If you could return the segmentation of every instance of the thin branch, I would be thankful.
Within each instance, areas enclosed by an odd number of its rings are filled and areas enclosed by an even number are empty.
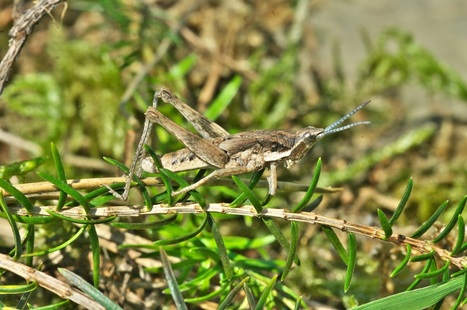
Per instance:
[[[88,309],[105,309],[104,307],[83,293],[69,286],[68,284],[42,272],[15,261],[10,257],[8,255],[0,254],[0,268],[7,270],[22,277],[29,282],[35,281],[42,287],[64,299],[68,299]]]
[[[31,34],[34,27],[45,14],[50,14],[51,10],[58,4],[64,0],[42,0],[37,2],[21,16],[15,20],[15,23],[9,33],[10,37],[9,44],[9,49],[0,63],[0,95],[1,95],[11,72],[13,65],[28,37]]]
[[[185,204],[177,204],[171,207],[163,204],[153,205],[152,210],[146,211],[140,205],[128,206],[114,206],[94,208],[86,215],[83,207],[74,207],[60,211],[59,213],[65,216],[77,218],[82,218],[87,215],[92,217],[106,217],[115,215],[121,217],[134,217],[160,214],[172,214],[176,213],[185,214],[201,214],[207,212],[241,216],[258,217],[278,218],[283,220],[323,225],[343,231],[350,232],[371,238],[389,242],[398,245],[410,244],[413,249],[423,254],[427,254],[434,251],[438,257],[445,261],[449,261],[456,266],[462,269],[467,267],[467,257],[454,257],[446,250],[428,242],[408,237],[395,233],[386,240],[384,231],[380,228],[363,225],[320,215],[316,213],[305,212],[293,213],[286,209],[264,208],[261,213],[257,213],[254,207],[248,205],[237,208],[231,208],[229,204],[225,203],[215,203],[209,204],[203,209],[198,203],[187,203]],[[56,212],[55,206],[35,206],[32,215],[37,215],[48,216],[47,209]],[[24,216],[29,214],[23,207],[10,207],[11,213]]]

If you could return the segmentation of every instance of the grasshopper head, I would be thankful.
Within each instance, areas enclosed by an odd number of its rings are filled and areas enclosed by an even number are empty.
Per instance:
[[[327,136],[334,133],[343,131],[359,125],[368,124],[371,122],[367,121],[363,121],[349,124],[349,125],[338,127],[344,121],[367,105],[371,101],[366,101],[350,112],[345,115],[337,121],[325,128],[317,128],[310,126],[300,130],[296,131],[296,137],[295,142],[290,154],[289,158],[287,158],[285,163],[286,167],[288,167],[296,162],[305,156],[305,155],[318,141]]]

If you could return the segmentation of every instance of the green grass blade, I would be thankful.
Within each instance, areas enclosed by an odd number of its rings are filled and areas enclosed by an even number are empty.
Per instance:
[[[457,277],[447,282],[441,283],[410,291],[406,291],[399,293],[353,308],[351,310],[377,310],[381,309],[390,310],[398,310],[402,309],[407,310],[415,310],[424,309],[436,304],[439,300],[456,291],[461,289],[464,284],[465,278],[463,277]]]
[[[187,309],[184,299],[180,291],[174,274],[167,255],[165,251],[164,251],[161,246],[160,251],[161,259],[165,276],[171,293],[173,299],[175,303],[176,309],[182,310]]]
[[[353,233],[349,233],[348,236],[348,253],[347,268],[345,280],[344,285],[344,291],[346,292],[349,290],[351,281],[352,279],[355,268],[356,263],[357,245],[355,236]]]
[[[392,228],[386,216],[382,210],[378,208],[377,211],[378,217],[382,228],[385,234],[384,239],[382,240],[387,240],[392,234],[393,233]]]
[[[158,240],[154,242],[154,245],[167,245],[176,244],[193,238],[197,235],[202,231],[203,231],[205,227],[208,222],[208,216],[206,216],[203,222],[197,229],[190,233],[182,236],[170,239],[164,240]]]
[[[444,211],[450,202],[448,200],[441,204],[432,216],[418,229],[413,233],[411,237],[414,238],[420,238],[436,221],[439,217]]]
[[[63,164],[58,150],[53,142],[51,144],[51,150],[53,159],[57,173],[57,178],[65,183],[68,181],[67,180]],[[67,195],[64,191],[60,191],[59,198],[56,208],[57,210],[61,210],[65,204],[66,202]]]
[[[459,203],[451,219],[444,229],[443,230],[433,241],[433,243],[436,243],[440,241],[446,237],[451,231],[455,226],[457,223],[458,216],[462,214],[463,211],[467,201],[467,195],[465,195],[461,201]]]
[[[233,273],[232,267],[230,263],[230,260],[228,256],[227,250],[224,243],[223,239],[218,229],[218,228],[211,215],[208,212],[207,217],[208,221],[208,225],[210,228],[213,237],[217,246],[219,257],[223,267],[226,278],[230,281],[232,277]]]
[[[123,310],[120,307],[98,290],[98,289],[87,282],[82,278],[76,274],[64,268],[58,268],[58,270],[67,280],[86,294],[93,298],[96,302],[103,306],[105,309],[112,310]]]
[[[290,249],[289,249],[287,258],[281,277],[281,281],[285,281],[284,280],[287,276],[292,266],[294,259],[297,255],[298,258],[297,252],[298,240],[299,237],[298,232],[298,224],[295,222],[291,222],[291,236]]]
[[[169,170],[164,168],[160,168],[159,172],[166,175],[167,177],[171,179],[177,183],[182,187],[186,187],[190,184],[184,179],[175,173]],[[200,206],[204,208],[206,205],[206,203],[204,199],[196,190],[192,190],[191,192],[190,190],[190,194],[196,201]]]
[[[19,259],[21,257],[22,253],[22,243],[20,234],[16,223],[13,218],[7,205],[3,197],[3,193],[4,192],[0,191],[0,206],[2,210],[6,216],[6,218],[12,230],[15,246],[15,253],[14,257],[15,259]]]
[[[11,195],[31,214],[33,213],[33,206],[30,200],[21,192],[8,182],[2,179],[0,179],[0,188],[2,188]]]
[[[302,211],[303,208],[305,208],[312,197],[317,186],[319,179],[319,177],[321,172],[322,162],[321,158],[318,158],[312,179],[305,195],[301,201],[292,209],[292,212],[298,212]]]
[[[406,205],[411,193],[413,186],[413,180],[411,177],[408,182],[407,186],[402,198],[397,207],[394,213],[388,222],[391,227],[393,226],[399,217],[402,213]]]

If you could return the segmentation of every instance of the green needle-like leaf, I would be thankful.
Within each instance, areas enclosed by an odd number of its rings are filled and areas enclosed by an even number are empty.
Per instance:
[[[66,184],[67,180],[63,164],[58,150],[53,142],[51,144],[51,150],[53,159],[57,173],[58,179],[64,182]],[[61,210],[65,204],[66,202],[67,195],[64,191],[60,191],[59,198],[56,208],[57,210]]]
[[[443,230],[433,241],[433,243],[436,243],[440,241],[446,237],[456,225],[458,220],[458,216],[462,214],[463,211],[467,201],[467,195],[465,195],[461,201],[459,203],[451,219],[444,229]]]
[[[408,182],[407,186],[402,198],[397,207],[394,213],[388,222],[391,227],[393,226],[399,217],[402,213],[406,205],[411,193],[413,186],[413,180],[411,177]]]
[[[178,214],[173,214],[163,219],[154,221],[139,223],[116,222],[111,222],[111,226],[118,228],[128,229],[131,230],[135,230],[152,229],[162,227],[170,224],[176,220]]]
[[[349,233],[348,236],[348,253],[347,268],[344,286],[344,291],[346,292],[349,290],[354,271],[355,269],[356,261],[357,245],[355,236],[353,233]]]
[[[225,298],[219,305],[217,309],[220,310],[225,310],[232,302],[236,296],[240,291],[243,287],[245,283],[249,280],[249,277],[245,277],[247,278],[242,279],[230,292]]]
[[[393,233],[392,228],[388,221],[386,216],[382,210],[378,208],[377,211],[378,217],[382,228],[385,234],[384,239],[385,240],[387,240],[392,234]]]
[[[223,239],[218,229],[216,224],[211,216],[208,212],[207,217],[209,226],[212,234],[217,246],[218,252],[224,271],[226,278],[230,281],[232,277],[233,273],[232,267],[230,263],[230,260],[228,256],[227,250],[224,243]]]
[[[93,279],[94,285],[97,289],[99,287],[100,275],[100,252],[99,239],[94,225],[89,225],[89,230],[88,230],[91,247],[92,255],[93,267],[92,265],[93,275]]]
[[[341,242],[332,228],[325,226],[321,226],[321,228],[332,245],[339,255],[343,262],[347,265],[348,261],[348,256],[347,252]]]
[[[317,186],[319,179],[320,174],[321,172],[322,162],[321,158],[318,158],[316,165],[310,185],[305,195],[301,201],[292,209],[292,212],[298,212],[302,211],[303,208],[305,208],[312,197]]]
[[[8,222],[12,230],[15,246],[15,256],[14,254],[15,259],[19,259],[21,257],[22,253],[22,243],[21,238],[18,227],[11,214],[9,209],[4,200],[2,191],[0,191],[0,206],[2,210],[5,214]]]
[[[276,275],[272,277],[263,291],[261,295],[255,308],[257,310],[266,309],[266,303],[272,291],[277,280],[277,275]]]
[[[231,176],[231,177],[236,184],[240,189],[247,197],[250,201],[257,212],[257,213],[261,213],[262,211],[262,205],[260,201],[256,195],[253,192],[241,179],[236,176]]]
[[[190,233],[182,236],[166,240],[158,240],[153,243],[156,245],[167,245],[176,244],[190,239],[194,237],[204,230],[205,227],[208,222],[208,216],[206,216],[203,222],[197,229]]]
[[[31,202],[23,193],[18,190],[12,185],[6,181],[2,179],[0,179],[0,188],[2,188],[11,195],[31,214],[33,213],[33,206]]]
[[[436,221],[439,217],[444,211],[448,205],[450,201],[445,201],[444,203],[440,205],[433,215],[410,237],[415,238],[420,238]]]
[[[282,272],[281,281],[284,281],[290,271],[291,268],[295,257],[297,256],[296,251],[297,253],[298,239],[298,224],[295,222],[291,222],[291,237],[290,248],[288,252],[287,260]]]
[[[398,274],[400,273],[410,260],[412,247],[411,246],[410,244],[407,244],[406,247],[407,252],[405,257],[401,262],[394,270],[390,275],[390,277],[394,277]]]
[[[458,218],[458,232],[455,246],[454,247],[451,252],[451,255],[455,255],[459,254],[461,249],[462,249],[463,244],[465,235],[465,223],[463,217],[459,213]]]
[[[161,259],[165,276],[174,301],[175,303],[176,309],[183,310],[188,309],[185,303],[174,274],[167,255],[165,251],[164,251],[161,246],[160,251]]]

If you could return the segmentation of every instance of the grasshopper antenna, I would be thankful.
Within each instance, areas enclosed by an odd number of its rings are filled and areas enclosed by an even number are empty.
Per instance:
[[[324,137],[334,133],[343,131],[349,129],[353,127],[370,123],[370,121],[364,121],[353,123],[350,124],[342,127],[336,127],[346,120],[363,108],[369,103],[370,103],[370,100],[364,102],[354,109],[332,124],[325,128],[323,132],[319,134],[318,134],[317,138],[318,140],[324,138]]]

